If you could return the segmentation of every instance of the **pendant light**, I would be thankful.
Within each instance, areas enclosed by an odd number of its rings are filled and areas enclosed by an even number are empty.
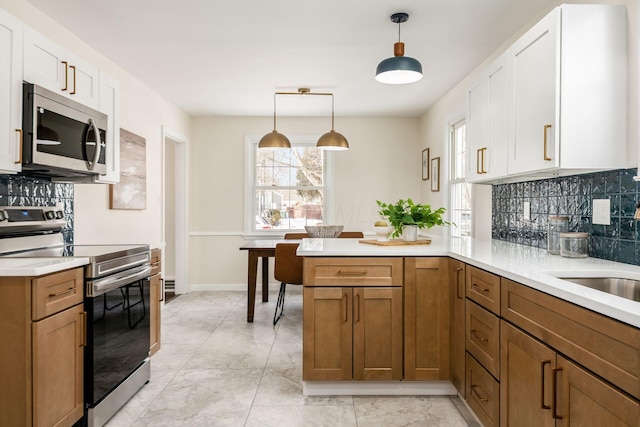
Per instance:
[[[291,144],[287,137],[276,130],[276,95],[308,95],[331,96],[332,101],[331,118],[331,130],[321,136],[317,142],[316,147],[323,150],[340,151],[348,150],[349,146],[348,142],[344,136],[334,130],[334,95],[331,93],[312,93],[309,88],[299,88],[297,92],[276,92],[274,95],[274,130],[270,133],[262,137],[257,148],[290,148]]]
[[[400,24],[407,21],[409,16],[408,13],[400,12],[391,15],[391,21],[398,24],[398,42],[394,44],[394,57],[388,58],[380,62],[376,70],[376,80],[382,83],[391,84],[406,84],[416,82],[422,78],[422,67],[419,61],[413,58],[404,56],[404,44],[400,40]]]

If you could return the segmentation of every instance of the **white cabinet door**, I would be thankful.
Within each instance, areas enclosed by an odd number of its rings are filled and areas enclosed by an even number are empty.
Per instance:
[[[21,171],[21,163],[20,159],[22,128],[22,75],[23,53],[22,49],[23,41],[23,23],[0,8],[0,59],[0,109],[0,173],[13,173]]]
[[[119,82],[100,70],[100,84],[99,101],[100,111],[108,115],[108,123],[106,132],[106,155],[105,159],[107,168],[107,173],[99,177],[95,182],[108,183],[118,183],[120,178],[119,167],[120,127],[119,123],[120,99],[120,89]]]
[[[557,8],[543,19],[510,47],[509,54],[512,82],[511,87],[512,91],[511,96],[508,170],[509,174],[538,171],[559,166],[557,149],[559,94],[558,88],[560,75],[559,70],[559,39],[560,9]]]
[[[502,177],[507,174],[507,109],[508,77],[507,56],[504,52],[486,68],[469,88],[467,92],[467,125],[468,161],[467,182],[480,182]]]
[[[98,69],[77,57],[30,27],[25,26],[24,57],[24,81],[41,86],[95,109],[99,108],[99,98]]]

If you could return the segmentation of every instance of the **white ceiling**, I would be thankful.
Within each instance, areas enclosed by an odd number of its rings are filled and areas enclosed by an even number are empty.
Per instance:
[[[336,116],[419,116],[516,32],[542,12],[550,9],[551,0],[361,0],[28,0],[33,4],[158,93],[191,115],[226,115],[261,116],[273,114],[273,92],[278,91],[296,91],[298,87],[309,87],[314,92],[334,92]],[[390,14],[401,11],[409,12],[409,20],[401,26],[401,39],[405,44],[405,54],[422,62],[424,77],[420,82],[407,85],[384,85],[374,80],[375,68],[380,61],[393,55],[393,45],[398,39],[398,26],[390,21]],[[329,115],[330,97],[278,96],[278,115]]]

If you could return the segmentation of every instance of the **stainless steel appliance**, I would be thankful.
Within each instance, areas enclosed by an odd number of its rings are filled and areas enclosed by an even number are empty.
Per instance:
[[[102,426],[132,396],[150,379],[150,362],[148,358],[150,341],[150,253],[148,245],[65,245],[61,231],[67,223],[61,207],[0,207],[0,255],[7,257],[88,257],[90,262],[85,268],[85,298],[84,307],[87,314],[87,343],[84,356],[86,424],[90,426]]]
[[[23,87],[23,127],[22,162],[24,170],[35,176],[78,178],[106,173],[106,143],[107,115],[34,84],[24,82]]]

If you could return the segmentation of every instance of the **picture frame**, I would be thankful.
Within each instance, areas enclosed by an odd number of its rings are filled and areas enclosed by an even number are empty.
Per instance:
[[[440,191],[440,157],[436,157],[431,160],[431,191],[436,192]]]
[[[430,150],[431,149],[427,148],[423,150],[422,151],[422,180],[424,181],[429,179],[429,156]]]

